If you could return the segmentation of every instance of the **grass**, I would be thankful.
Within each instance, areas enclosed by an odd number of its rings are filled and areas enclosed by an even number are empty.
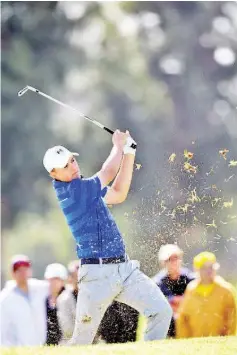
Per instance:
[[[4,355],[79,355],[77,354],[84,355],[237,355],[237,337],[214,337],[212,338],[205,338],[178,340],[169,340],[149,342],[140,342],[123,344],[105,345],[104,344],[89,346],[67,347],[50,347],[14,348],[2,349],[1,354]]]

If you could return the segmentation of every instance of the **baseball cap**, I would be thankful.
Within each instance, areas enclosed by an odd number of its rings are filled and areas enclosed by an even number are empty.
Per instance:
[[[165,244],[167,245],[162,245],[159,251],[158,256],[159,261],[162,262],[166,261],[173,255],[177,255],[182,256],[183,254],[183,252],[177,245],[173,244]]]
[[[45,168],[49,173],[55,168],[63,168],[65,167],[67,163],[69,158],[73,155],[75,156],[79,156],[79,154],[74,152],[70,152],[69,150],[62,146],[55,146],[53,147],[48,149],[45,154],[43,160],[43,164]]]
[[[205,251],[206,252],[202,252],[195,256],[193,260],[193,264],[194,268],[198,270],[202,268],[206,262],[212,263],[215,269],[217,269],[219,268],[219,264],[216,261],[216,257],[213,253]]]
[[[11,267],[14,272],[20,267],[22,266],[27,267],[31,267],[31,262],[29,258],[25,255],[16,255],[12,257],[11,262]]]
[[[68,275],[67,272],[67,270],[65,266],[59,263],[52,263],[54,264],[49,264],[46,268],[44,276],[45,279],[58,278],[63,279],[61,280],[66,280]]]

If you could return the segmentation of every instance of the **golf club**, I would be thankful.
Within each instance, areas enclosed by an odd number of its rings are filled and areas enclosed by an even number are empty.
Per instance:
[[[29,90],[38,94],[60,105],[64,107],[74,111],[78,113],[79,115],[102,129],[103,129],[109,133],[112,134],[115,132],[103,125],[97,121],[85,115],[76,109],[67,104],[64,103],[46,94],[31,86],[26,86],[26,87],[22,89],[18,92],[18,96],[20,97],[22,96]],[[133,143],[132,143],[131,147],[135,149],[137,145]]]

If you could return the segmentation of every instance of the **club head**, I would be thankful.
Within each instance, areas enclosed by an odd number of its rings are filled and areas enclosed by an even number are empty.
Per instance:
[[[19,97],[25,94],[29,89],[29,88],[27,85],[25,88],[21,89],[18,93],[18,95]]]

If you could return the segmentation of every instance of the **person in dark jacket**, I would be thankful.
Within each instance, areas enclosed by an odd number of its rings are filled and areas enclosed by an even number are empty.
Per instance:
[[[47,328],[46,345],[58,345],[62,339],[62,331],[59,323],[58,314],[57,300],[59,296],[65,289],[65,283],[67,279],[67,269],[61,264],[55,263],[47,266],[44,277],[49,281],[50,293],[46,301]]]
[[[136,335],[138,323],[139,314],[136,310],[129,306],[125,304],[114,301],[107,310],[103,318],[98,331],[98,335],[104,342],[109,343],[117,343],[136,342]]]
[[[183,298],[184,293],[189,282],[195,278],[192,272],[186,268],[182,267],[183,252],[177,245],[173,244],[162,245],[159,251],[158,257],[162,268],[163,268],[153,279],[167,298],[173,310],[173,315],[168,333],[168,337],[176,337],[176,327],[175,320],[177,316],[177,312],[181,302]]]

